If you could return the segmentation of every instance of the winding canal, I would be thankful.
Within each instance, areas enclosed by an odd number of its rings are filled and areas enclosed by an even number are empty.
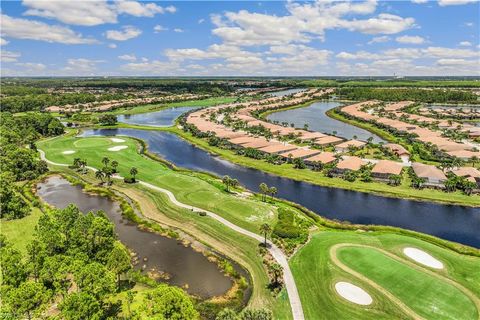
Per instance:
[[[231,163],[207,152],[185,141],[173,134],[165,132],[130,129],[102,129],[85,131],[82,136],[102,135],[106,136],[121,135],[130,136],[144,140],[148,145],[149,150],[177,166],[193,170],[210,172],[218,176],[228,175],[239,180],[242,185],[253,191],[258,191],[258,185],[264,181],[267,185],[277,187],[279,197],[298,203],[327,218],[361,224],[389,225],[417,231],[433,235],[445,239],[480,248],[480,208],[475,208],[440,204],[385,197],[364,193],[320,186],[281,177]]]
[[[138,263],[135,268],[147,271],[166,272],[170,278],[165,281],[171,284],[186,288],[187,292],[205,299],[223,295],[232,287],[232,281],[219,270],[217,266],[200,253],[189,247],[185,247],[180,241],[162,236],[158,234],[140,229],[137,225],[123,218],[118,203],[105,197],[85,193],[80,185],[71,185],[64,177],[52,176],[37,185],[37,194],[46,202],[58,208],[64,208],[73,202],[83,212],[103,210],[114,225],[120,241],[137,254]]]

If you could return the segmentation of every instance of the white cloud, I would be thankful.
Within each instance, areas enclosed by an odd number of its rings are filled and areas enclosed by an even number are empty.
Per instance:
[[[173,31],[177,33],[182,33],[185,31],[183,29],[179,28],[174,28]]]
[[[391,49],[375,53],[360,51],[354,53],[342,52],[336,55],[337,58],[347,60],[364,60],[387,59],[399,58],[404,59],[412,59],[429,58],[433,59],[440,58],[444,58],[449,59],[454,58],[471,58],[480,57],[480,53],[476,51],[468,49],[461,49],[441,47],[428,47],[423,49],[409,48],[401,48]]]
[[[127,61],[136,61],[137,58],[136,57],[134,54],[128,55],[130,54],[126,54],[124,55],[118,56],[119,59]]]
[[[479,57],[480,53],[476,51],[468,49],[459,49],[440,47],[429,47],[423,50],[422,50],[425,54],[426,55],[430,57],[441,58],[468,58]]]
[[[116,6],[118,13],[124,13],[138,17],[152,17],[156,14],[162,14],[166,12],[171,13],[177,12],[175,6],[161,7],[154,3],[147,3],[143,4],[136,1],[121,0],[121,1],[116,2]]]
[[[155,27],[154,25],[153,31],[154,29],[154,33],[159,33],[163,31],[167,31],[169,29],[167,28],[166,28],[160,25],[156,25]]]
[[[124,26],[123,25],[122,30],[110,30],[106,31],[105,36],[107,39],[119,41],[125,41],[134,38],[138,37],[142,32],[141,30],[132,26]]]
[[[49,25],[42,22],[18,18],[14,18],[1,14],[1,32],[2,36],[21,39],[26,39],[67,44],[89,44],[98,43],[97,39],[85,38],[81,35],[66,27],[55,25]]]
[[[421,4],[426,3],[430,0],[411,0],[412,3]]]
[[[461,5],[478,2],[478,0],[438,0],[438,4],[441,6],[459,5]]]
[[[378,43],[382,43],[390,41],[392,39],[388,36],[377,36],[379,37],[374,37],[367,43],[369,44]]]
[[[466,47],[472,46],[472,43],[468,41],[462,41],[458,44],[461,46],[468,46]]]
[[[223,16],[217,15],[211,15],[211,21],[216,27],[212,32],[226,43],[243,46],[266,45],[279,45],[293,43],[306,43],[315,38],[323,40],[325,36],[325,31],[331,29],[345,29],[370,34],[394,34],[413,27],[415,22],[413,18],[404,18],[391,14],[381,13],[376,16],[366,19],[350,19],[353,14],[362,15],[375,13],[377,2],[372,0],[361,2],[318,1],[314,3],[287,3],[288,15],[280,16],[249,12],[243,9],[237,12],[226,12]]]
[[[205,22],[205,19],[201,18],[203,19],[199,19],[198,22],[198,24],[201,24]]]
[[[17,60],[21,55],[20,53],[16,52],[9,51],[5,50],[0,50],[0,58],[1,62],[7,63],[10,62],[16,62]]]
[[[477,60],[456,59],[439,59],[437,62],[438,65],[443,66],[471,66],[474,68],[479,69],[479,61]]]
[[[28,0],[23,0],[23,5],[29,8],[23,15],[37,16],[54,19],[58,20],[67,24],[87,26],[92,26],[110,23],[116,23],[119,14],[127,14],[139,17],[152,17],[156,14],[162,14],[167,12],[172,13],[176,11],[176,7],[170,6],[163,8],[154,3],[140,3],[136,1],[119,1],[111,3],[104,0],[84,1],[66,1],[56,0],[50,1]]]
[[[109,43],[111,44],[108,44],[108,47],[112,49],[118,48],[117,47],[117,45],[113,43]]]
[[[0,46],[3,46],[8,44],[9,42],[9,41],[3,38],[0,38]]]
[[[417,36],[413,36],[403,35],[405,36],[400,36],[396,38],[396,41],[400,43],[411,44],[421,44],[425,42],[425,40],[423,37]]]

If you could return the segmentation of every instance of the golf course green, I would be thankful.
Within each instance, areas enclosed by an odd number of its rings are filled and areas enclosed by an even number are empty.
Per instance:
[[[439,319],[479,319],[480,272],[480,258],[462,255],[415,238],[382,232],[321,231],[312,235],[311,240],[291,258],[290,265],[295,278],[307,319],[322,313],[325,319],[377,319],[408,318]],[[335,284],[342,281],[350,283],[363,289],[373,298],[373,304],[366,306],[361,306],[346,300],[335,291]],[[408,259],[403,253],[404,247],[415,247],[431,254],[446,266],[440,270],[429,269]]]

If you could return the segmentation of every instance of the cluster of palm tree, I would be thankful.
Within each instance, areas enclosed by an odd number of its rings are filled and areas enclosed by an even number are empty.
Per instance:
[[[477,184],[474,182],[469,180],[465,177],[461,176],[457,176],[452,173],[448,173],[450,174],[447,174],[448,178],[445,182],[445,190],[448,192],[452,192],[458,189],[458,190],[462,190],[465,194],[470,195],[473,191],[473,190],[477,188]]]
[[[231,178],[230,176],[226,175],[222,178],[222,181],[226,188],[227,193],[228,192],[230,191],[230,187],[234,187],[238,186],[239,183],[237,179]]]
[[[87,163],[86,159],[75,158],[73,161],[73,165],[75,168],[79,168],[82,172],[82,173],[86,173],[86,169]]]
[[[270,195],[273,200],[274,195],[276,195],[278,191],[276,187],[267,187],[269,186],[265,183],[261,183],[259,186],[259,188],[262,194],[262,201],[264,201],[265,202],[267,198],[267,195]]]
[[[110,163],[110,159],[107,157],[103,157],[102,162],[104,166],[101,170],[97,170],[95,173],[95,177],[100,180],[101,180],[103,184],[106,181],[107,185],[111,185],[111,178],[114,173],[116,173],[116,170],[119,164],[115,160]]]

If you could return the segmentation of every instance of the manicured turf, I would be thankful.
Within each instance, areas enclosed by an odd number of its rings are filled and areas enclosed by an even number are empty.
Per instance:
[[[226,194],[221,187],[217,188],[192,174],[172,171],[161,163],[140,155],[137,151],[137,143],[132,139],[121,137],[126,141],[121,143],[115,143],[106,137],[77,138],[73,137],[61,137],[50,140],[39,142],[38,147],[46,152],[47,159],[59,163],[72,164],[74,158],[79,157],[87,160],[88,165],[99,169],[104,166],[101,161],[106,155],[111,161],[116,160],[119,164],[118,170],[122,176],[129,176],[130,167],[136,167],[139,173],[136,178],[169,190],[173,192],[179,201],[216,212],[239,226],[258,233],[260,223],[275,223],[276,216],[274,207],[256,200],[248,200]],[[125,145],[129,148],[115,152],[108,150],[111,146]],[[68,155],[61,153],[66,150],[75,150],[76,153]]]
[[[461,255],[451,251],[414,238],[389,233],[377,232],[331,231],[321,231],[312,235],[310,242],[296,253],[290,260],[290,265],[295,278],[302,302],[306,319],[318,319],[318,315],[322,315],[320,319],[389,319],[410,318],[382,293],[363,281],[345,272],[332,262],[330,258],[330,248],[336,244],[347,243],[367,245],[382,249],[407,259],[403,254],[403,250],[406,246],[419,248],[431,254],[444,263],[445,269],[434,272],[459,283],[474,294],[480,295],[480,258]],[[347,281],[359,286],[368,292],[373,298],[373,304],[367,307],[359,306],[349,302],[338,296],[333,286],[338,281]],[[416,296],[419,305],[427,305],[428,300],[424,301],[422,296]],[[347,264],[351,268],[354,262]]]
[[[37,224],[40,217],[42,213],[39,208],[32,208],[30,214],[24,218],[11,220],[1,220],[0,224],[1,224],[0,232],[6,236],[8,241],[18,250],[25,255],[26,253],[26,246],[33,238],[34,233],[34,229]]]
[[[427,274],[419,269],[414,269],[399,261],[387,256],[375,249],[364,247],[343,247],[337,250],[337,255],[341,262],[378,284],[398,298],[419,315],[427,319],[476,319],[478,316],[476,308],[472,301],[464,294],[460,290],[436,277]]]

